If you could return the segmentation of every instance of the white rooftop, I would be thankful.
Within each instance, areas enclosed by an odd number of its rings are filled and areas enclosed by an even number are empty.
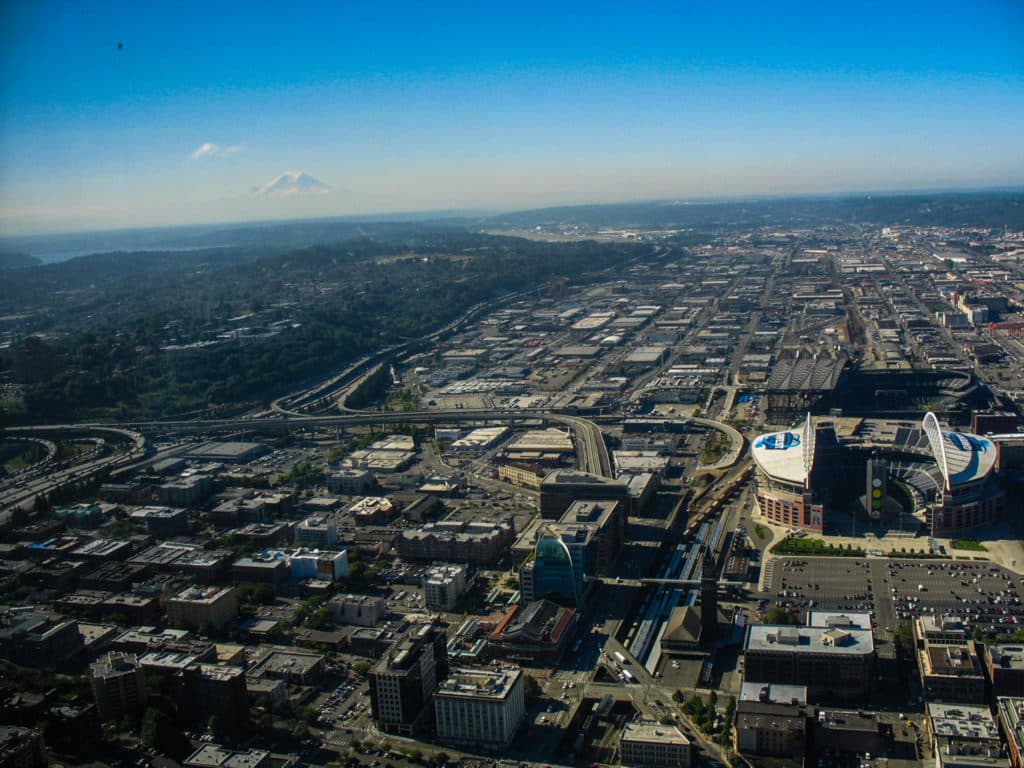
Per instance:
[[[809,421],[801,428],[761,435],[754,440],[751,447],[751,456],[758,466],[770,477],[794,483],[804,483],[807,479],[813,457],[813,426]]]
[[[951,431],[942,427],[933,413],[928,413],[923,420],[923,428],[928,438],[932,453],[941,471],[948,491],[954,485],[969,482],[986,476],[992,469],[997,458],[994,444],[987,438],[971,434]]]

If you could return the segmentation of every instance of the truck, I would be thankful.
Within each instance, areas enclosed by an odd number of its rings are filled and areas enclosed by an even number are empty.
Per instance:
[[[618,662],[623,665],[628,664],[626,657],[620,652],[616,651],[613,655]]]
[[[627,670],[622,670],[622,676],[623,682],[628,683],[626,684],[631,684],[636,682],[634,677],[631,672]]]

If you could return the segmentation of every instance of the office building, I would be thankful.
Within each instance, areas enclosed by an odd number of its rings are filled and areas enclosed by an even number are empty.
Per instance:
[[[914,620],[913,626],[917,648],[923,648],[925,643],[952,645],[965,645],[972,641],[968,626],[959,617],[949,616],[923,615]]]
[[[926,727],[932,741],[932,751],[935,756],[936,768],[1009,768],[1010,763],[1007,757],[1001,755],[1001,742],[997,725],[988,707],[959,704],[948,704],[928,702],[926,706]]]
[[[448,665],[446,637],[443,629],[433,624],[422,624],[411,627],[371,669],[369,674],[372,718],[381,730],[408,736],[420,731],[434,720],[432,698],[438,682],[448,677]]]
[[[581,606],[596,576],[609,572],[624,538],[625,502],[613,499],[573,501],[556,523],[542,523],[537,530],[534,557],[520,569],[520,583],[523,601],[528,602],[547,597]]]
[[[545,519],[557,520],[562,517],[574,501],[603,500],[621,500],[625,504],[629,504],[628,484],[621,480],[607,478],[575,470],[554,470],[544,477],[540,485],[540,507],[541,517]]]
[[[224,627],[238,616],[238,604],[233,587],[189,587],[169,600],[167,604],[168,625],[172,627],[193,629],[208,628],[215,631]]]
[[[982,655],[983,666],[990,685],[993,699],[1008,696],[1024,696],[1024,645],[1018,644],[994,644],[983,646]]]
[[[144,671],[136,656],[122,653],[109,653],[91,665],[91,685],[99,716],[102,721],[120,721],[125,719],[134,720],[141,716],[146,706],[146,688]]]
[[[525,714],[523,684],[524,676],[521,668],[498,670],[454,669],[448,679],[440,683],[434,697],[438,740],[446,744],[485,747],[505,747],[511,742]]]
[[[871,631],[865,629],[830,627],[797,627],[786,625],[754,625],[747,628],[744,646],[744,680],[762,683],[780,683],[807,686],[809,700],[818,703],[834,700],[856,702],[864,701],[875,689],[877,660]]]
[[[436,611],[452,611],[458,601],[466,593],[466,567],[457,565],[443,565],[429,568],[424,577],[424,590],[426,607]]]
[[[746,682],[742,685],[736,708],[735,733],[735,748],[740,753],[790,758],[804,754],[807,725],[807,690],[805,686]]]
[[[503,522],[473,522],[462,520],[447,520],[428,523],[417,529],[402,531],[397,543],[399,553],[402,558],[430,562],[445,562],[468,563],[480,566],[493,566],[503,559],[515,539],[514,523],[511,519]]]
[[[382,621],[386,613],[386,603],[383,598],[368,595],[342,594],[332,597],[328,602],[328,608],[333,621],[338,624],[345,624],[366,627],[372,627]]]
[[[53,669],[65,663],[82,650],[84,642],[75,620],[50,619],[33,612],[18,613],[8,610],[0,614],[0,655],[19,665],[42,668]]]
[[[218,718],[228,729],[237,731],[249,725],[249,704],[246,675],[241,667],[193,663],[177,673],[174,678],[180,713],[188,722],[205,725],[212,717]]]
[[[301,546],[316,548],[324,548],[331,547],[337,544],[337,528],[335,522],[327,516],[315,515],[302,520],[295,528],[295,542]]]
[[[323,673],[325,660],[323,655],[276,648],[264,656],[249,669],[249,675],[260,678],[267,677],[285,679],[289,684],[300,685],[309,685],[316,682]]]
[[[182,764],[184,768],[270,768],[274,764],[270,752],[253,748],[245,750],[236,750],[216,744],[205,744],[184,760]]]
[[[996,699],[996,715],[1001,733],[1006,741],[1009,757],[1012,768],[1024,768],[1024,693],[1020,696],[1012,697],[1000,697]]]
[[[665,725],[649,722],[627,722],[620,738],[620,761],[622,765],[640,768],[688,768],[691,764],[691,745],[686,736],[674,725]]]
[[[307,550],[297,550],[288,556],[291,572],[291,577],[297,581],[314,580],[334,582],[346,578],[349,572],[348,555],[345,550],[339,552],[329,551],[312,552]]]
[[[927,701],[979,705],[985,703],[985,678],[980,664],[971,644],[965,645],[949,645],[925,642],[918,652],[918,664],[924,696]]]
[[[375,483],[372,473],[366,469],[352,468],[341,468],[326,474],[327,489],[334,493],[348,495],[356,495],[365,493],[372,489]]]

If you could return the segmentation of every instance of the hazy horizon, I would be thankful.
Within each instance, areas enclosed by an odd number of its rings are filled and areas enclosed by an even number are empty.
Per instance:
[[[545,6],[518,5],[515,13],[471,5],[348,4],[343,9],[293,3],[284,18],[252,5],[184,3],[165,8],[114,2],[103,6],[66,2],[6,4],[0,12],[0,232],[3,236],[474,209],[509,211],[551,206],[681,199],[834,195],[1020,186],[1024,181],[1024,46],[1024,6],[1011,0],[971,3],[862,4],[845,9],[740,2],[712,9],[655,4],[639,8],[593,4],[563,6],[558,18]]]

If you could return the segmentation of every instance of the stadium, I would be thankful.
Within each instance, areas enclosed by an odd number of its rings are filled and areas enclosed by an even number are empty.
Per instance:
[[[911,514],[924,533],[941,536],[992,523],[1003,514],[1004,494],[994,473],[998,456],[998,445],[989,438],[952,430],[941,424],[935,414],[929,411],[921,422],[858,419],[839,437],[834,420],[823,418],[817,421],[809,414],[798,427],[757,437],[751,444],[751,456],[756,468],[758,505],[765,520],[776,525],[825,533],[832,532],[829,517],[835,512],[853,513],[871,523],[885,524],[893,515]]]

